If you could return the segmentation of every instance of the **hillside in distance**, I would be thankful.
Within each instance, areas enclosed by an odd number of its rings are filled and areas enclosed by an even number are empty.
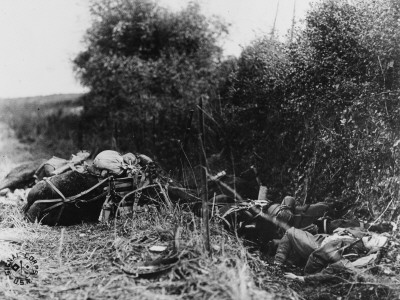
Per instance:
[[[78,100],[83,94],[77,93],[74,93],[70,94],[60,94],[33,96],[28,97],[6,98],[0,98],[0,104],[8,104],[12,103],[25,104],[33,104],[33,103],[42,105],[43,104],[51,104],[67,102],[73,102]]]

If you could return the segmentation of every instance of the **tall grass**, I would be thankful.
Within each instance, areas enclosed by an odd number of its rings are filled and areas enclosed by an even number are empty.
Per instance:
[[[33,254],[39,260],[39,276],[33,279],[33,284],[23,287],[15,285],[0,272],[0,298],[21,299],[178,299],[299,299],[297,291],[307,299],[320,299],[326,294],[342,295],[350,299],[358,299],[361,293],[367,292],[371,299],[391,298],[398,297],[398,283],[393,281],[372,281],[364,286],[353,287],[356,283],[350,282],[352,288],[343,285],[340,291],[333,286],[304,287],[283,278],[281,270],[262,257],[261,253],[249,251],[238,238],[223,231],[215,219],[211,219],[210,230],[212,258],[206,254],[201,228],[201,221],[195,217],[191,211],[178,206],[167,206],[136,213],[129,218],[119,219],[107,224],[83,224],[64,228],[44,226],[28,223],[20,210],[27,198],[22,194],[19,201],[3,201],[0,196],[0,232],[6,230],[22,241],[11,245],[0,244],[1,251],[21,251]],[[75,152],[83,145],[86,149],[92,150],[99,145],[96,134],[82,132],[81,114],[82,106],[77,96],[46,99],[23,99],[19,101],[6,101],[0,104],[0,115],[15,131],[18,138],[51,155],[66,157]],[[154,245],[165,245],[170,253],[179,253],[179,261],[169,271],[146,278],[137,277],[124,273],[123,267],[131,267],[158,257],[148,249]],[[0,172],[10,167],[11,161],[0,161]],[[160,255],[170,255],[166,252]]]
[[[20,211],[27,198],[21,197],[21,201],[0,201],[0,228],[8,230],[13,234],[18,234],[22,243],[13,246],[11,250],[29,252],[37,258],[40,267],[38,277],[33,278],[33,284],[24,288],[18,287],[0,274],[0,297],[19,299],[33,299],[37,298],[68,299],[89,298],[102,299],[116,298],[121,299],[262,299],[273,299],[272,294],[257,287],[246,257],[246,250],[240,241],[223,231],[213,219],[211,226],[212,258],[205,254],[201,230],[201,222],[189,211],[178,206],[162,206],[159,210],[152,209],[142,213],[136,213],[130,218],[117,220],[108,224],[85,224],[63,228],[42,226],[28,223]],[[31,99],[1,103],[1,117],[15,132],[17,138],[51,155],[66,157],[78,150],[80,127],[80,116],[81,104],[77,98],[47,101],[35,101]],[[127,267],[156,258],[155,254],[149,252],[149,246],[162,244],[168,246],[168,251],[179,252],[179,263],[168,272],[149,278],[135,278],[124,273],[120,265]],[[97,137],[93,134],[85,133],[85,143],[95,145]]]
[[[21,244],[12,247],[11,252],[20,250],[30,253],[38,260],[39,272],[32,280],[32,284],[23,287],[13,284],[0,273],[0,297],[19,299],[66,299],[101,299],[258,299],[275,299],[273,293],[257,287],[254,275],[249,266],[250,257],[240,241],[223,231],[213,219],[211,223],[211,232],[212,258],[206,254],[201,235],[200,224],[189,211],[176,207],[162,206],[160,210],[154,209],[135,213],[131,217],[100,224],[85,224],[61,228],[27,223],[18,211],[19,206],[8,206],[0,203],[0,227],[6,228],[10,234],[17,234]],[[179,260],[170,270],[144,277],[126,274],[124,270],[161,257],[168,257],[172,253],[178,254]],[[148,251],[152,245],[165,245],[168,249],[160,254]]]
[[[2,121],[6,122],[15,132],[17,138],[24,143],[30,144],[39,151],[48,155],[54,155],[63,157],[67,157],[79,150],[80,121],[80,115],[83,108],[78,95],[55,95],[51,97],[38,97],[7,100],[0,101],[0,114]]]

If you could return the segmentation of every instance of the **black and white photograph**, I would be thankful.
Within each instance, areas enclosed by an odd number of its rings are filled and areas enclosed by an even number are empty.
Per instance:
[[[0,0],[0,299],[21,300],[41,299],[80,300],[124,299],[163,300],[260,300],[305,300],[400,299],[400,0]]]

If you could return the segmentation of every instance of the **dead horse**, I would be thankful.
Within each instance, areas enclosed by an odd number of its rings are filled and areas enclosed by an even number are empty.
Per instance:
[[[30,191],[27,198],[27,204],[23,210],[26,217],[29,221],[33,222],[37,221],[44,225],[54,226],[57,225],[65,226],[79,224],[83,222],[96,222],[98,219],[108,192],[109,182],[107,178],[103,179],[89,173],[82,173],[71,170],[71,171],[50,177],[37,183]],[[164,194],[159,185],[153,184],[142,190],[141,195],[137,204],[141,205],[145,203],[159,205],[165,202],[166,198],[173,202],[179,201],[177,199],[189,200],[193,201],[189,194],[175,186],[168,186],[168,191]],[[117,200],[121,200],[122,196],[121,192],[133,191],[137,188],[132,182],[132,178],[116,178],[114,182],[114,188],[117,195]],[[129,193],[126,196],[127,204],[133,204],[135,194]],[[122,182],[125,179],[130,179],[129,181],[132,186]],[[64,201],[61,199],[65,197]]]
[[[23,210],[26,217],[32,222],[38,221],[42,224],[51,226],[60,225],[71,225],[78,224],[82,222],[92,222],[97,220],[101,211],[104,200],[105,202],[106,194],[104,188],[107,184],[100,185],[81,197],[75,201],[60,201],[62,197],[60,193],[66,198],[77,195],[99,184],[99,178],[89,173],[81,173],[74,171],[69,171],[62,174],[53,176],[45,180],[38,182],[30,191],[27,198],[27,203]]]
[[[0,191],[4,189],[9,188],[10,190],[14,190],[19,188],[23,188],[27,186],[31,186],[35,180],[34,175],[37,169],[46,162],[46,159],[40,159],[29,162],[21,163],[10,171],[0,182]]]

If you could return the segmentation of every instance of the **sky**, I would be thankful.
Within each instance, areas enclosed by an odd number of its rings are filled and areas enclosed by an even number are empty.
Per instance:
[[[81,93],[87,91],[79,82],[73,71],[72,60],[77,54],[85,48],[83,41],[84,34],[91,24],[89,9],[89,0],[0,0],[0,98],[7,98],[69,93]],[[277,9],[276,28],[280,35],[284,35],[291,27],[294,3],[296,1],[296,21],[302,19],[313,0],[198,0],[205,14],[220,16],[231,25],[229,29],[230,33],[223,45],[225,55],[232,55],[239,56],[242,48],[248,45],[257,37],[271,32]],[[176,11],[187,4],[189,0],[157,0],[161,5]]]

